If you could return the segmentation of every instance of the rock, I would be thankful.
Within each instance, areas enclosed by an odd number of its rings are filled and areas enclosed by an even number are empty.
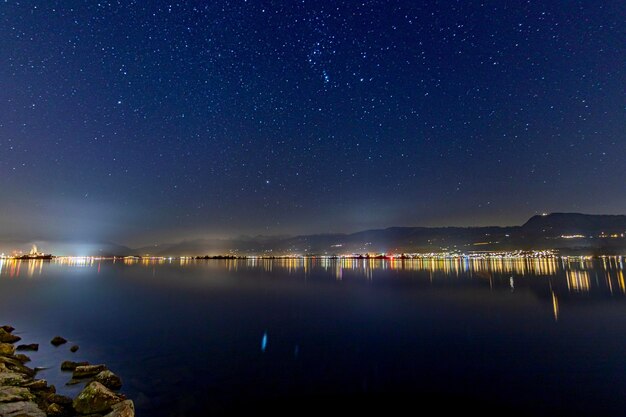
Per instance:
[[[0,342],[5,343],[14,343],[22,339],[20,337],[12,334],[8,332],[2,328],[0,328]]]
[[[29,382],[23,385],[25,388],[34,389],[39,389],[46,388],[47,386],[47,381],[44,379],[37,379]]]
[[[90,364],[87,362],[64,361],[61,365],[61,370],[66,371],[73,371],[79,366],[86,366]]]
[[[47,381],[43,379],[39,379],[25,384],[23,386],[32,390],[39,390],[48,389]]]
[[[15,354],[15,358],[21,362],[23,364],[24,364],[31,361],[30,357],[24,354]]]
[[[134,404],[132,400],[126,400],[112,406],[112,410],[110,413],[105,415],[105,417],[134,417],[135,413]]]
[[[73,353],[77,352],[79,350],[79,346],[78,345],[74,345],[70,347],[70,351]]]
[[[15,329],[15,328],[9,325],[2,325],[4,326],[0,326],[0,330],[1,329],[8,333],[12,333]]]
[[[5,355],[13,355],[15,351],[15,347],[11,344],[5,343],[0,343],[0,354]]]
[[[51,393],[47,398],[48,402],[58,404],[64,405],[68,405],[72,404],[73,400],[71,398],[61,395],[55,393]]]
[[[48,406],[46,410],[46,414],[49,416],[57,417],[58,416],[62,416],[66,414],[66,411],[64,407],[58,404],[54,403],[53,403]]]
[[[91,414],[109,411],[112,407],[114,405],[122,401],[122,399],[99,382],[91,381],[73,401],[73,406],[76,411],[82,414]]]
[[[108,388],[113,390],[117,390],[121,388],[122,384],[121,378],[109,370],[105,370],[97,374],[94,378],[95,381],[99,382]]]
[[[55,336],[51,341],[50,343],[55,346],[58,346],[67,343],[67,340],[62,337],[58,336]]]
[[[37,402],[41,405],[42,404],[41,402],[46,395],[56,394],[56,387],[53,385],[49,385],[46,389],[42,390],[39,392],[35,392],[33,393],[37,396],[38,400]]]
[[[6,364],[8,366],[14,365],[23,366],[19,360],[12,355],[2,355],[4,356],[0,356],[0,363]]]
[[[16,349],[18,351],[38,351],[39,345],[40,344],[21,344],[23,345],[18,345]]]
[[[4,365],[4,366],[8,371],[15,372],[31,377],[35,375],[35,372],[31,369],[23,365],[17,358],[9,356],[0,356],[0,364]]]
[[[67,386],[70,386],[75,385],[86,382],[84,381],[86,380],[72,379],[65,384]]]
[[[14,372],[0,372],[0,386],[21,386],[29,382],[30,382],[30,378],[22,374]]]
[[[11,386],[0,387],[0,403],[16,402],[23,401],[30,401],[35,399],[35,397],[27,388]]]
[[[107,369],[106,365],[101,364],[97,365],[91,365],[77,366],[74,370],[72,378],[76,379],[84,378],[88,377],[92,377],[103,371]]]
[[[26,402],[22,401],[20,402],[16,402],[0,404],[0,416],[5,417],[46,417],[46,414],[38,407],[36,403],[32,402]]]

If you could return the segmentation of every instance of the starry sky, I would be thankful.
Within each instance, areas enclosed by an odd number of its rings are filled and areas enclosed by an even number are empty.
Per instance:
[[[110,241],[132,246],[205,237],[340,232],[395,226],[520,224],[535,213],[555,211],[626,214],[626,3],[622,1],[262,1],[1,1],[0,15],[0,241]]]

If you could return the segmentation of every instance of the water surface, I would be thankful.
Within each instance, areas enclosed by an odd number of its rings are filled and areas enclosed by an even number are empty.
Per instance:
[[[414,410],[433,405],[442,411],[459,405],[494,412],[585,415],[623,415],[626,404],[626,294],[623,258],[609,258],[594,261],[536,260],[224,260],[137,262],[82,260],[45,262],[0,260],[0,322],[14,325],[25,343],[41,343],[41,351],[32,353],[32,366],[50,366],[39,375],[57,386],[60,392],[75,396],[81,386],[65,387],[71,376],[58,370],[61,361],[71,359],[105,363],[124,379],[123,391],[136,401],[138,415],[169,416],[270,410],[278,415],[292,415],[300,410],[329,412],[345,406],[351,412],[371,411],[392,412],[407,406]],[[69,353],[69,345],[54,348],[47,342],[58,333],[81,347],[76,354]]]

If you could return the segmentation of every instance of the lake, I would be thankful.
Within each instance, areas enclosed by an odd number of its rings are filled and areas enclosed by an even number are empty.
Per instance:
[[[626,298],[624,257],[592,260],[570,259],[473,260],[370,260],[364,259],[143,261],[64,259],[50,262],[0,260],[0,324],[12,324],[25,343],[41,343],[39,352],[27,352],[33,361],[28,365],[50,367],[38,375],[56,385],[58,391],[74,397],[82,386],[64,386],[71,376],[58,368],[63,359],[106,364],[124,380],[122,391],[135,401],[138,416],[226,415],[237,412],[270,411],[278,415],[292,415],[302,411],[394,412],[408,406],[414,413],[429,405],[445,412],[459,407],[499,413],[594,415],[624,415],[626,404]],[[55,349],[48,341],[59,334],[71,342]],[[68,352],[74,342],[81,347],[77,353]]]

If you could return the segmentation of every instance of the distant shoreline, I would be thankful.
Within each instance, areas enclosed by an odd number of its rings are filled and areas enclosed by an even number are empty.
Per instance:
[[[466,259],[587,259],[620,258],[626,255],[614,254],[589,254],[575,255],[561,254],[554,251],[531,251],[483,252],[475,251],[468,253],[434,252],[430,253],[376,254],[330,255],[217,255],[191,256],[61,256],[54,256],[43,258],[3,257],[0,260],[21,261],[45,261],[82,260],[86,259],[97,260],[125,261],[129,262],[138,261],[173,261],[220,260],[312,260],[320,259],[329,260],[385,260],[389,261],[406,260],[438,259],[443,260]]]
[[[626,256],[626,215],[590,215],[575,213],[552,213],[532,217],[520,226],[443,227],[393,227],[365,230],[353,233],[324,233],[289,236],[244,236],[228,238],[190,238],[174,242],[154,242],[150,245],[141,247],[130,247],[110,242],[46,242],[34,241],[30,253],[19,252],[19,248],[4,248],[5,257],[25,256],[29,257],[47,255],[38,251],[36,243],[55,253],[78,254],[113,259],[131,257],[143,258],[210,259],[285,258],[312,257],[371,258],[402,257],[406,258],[451,256],[455,257],[492,255],[497,256],[517,257],[521,251],[528,257],[536,257],[531,253],[546,252],[560,256]]]

